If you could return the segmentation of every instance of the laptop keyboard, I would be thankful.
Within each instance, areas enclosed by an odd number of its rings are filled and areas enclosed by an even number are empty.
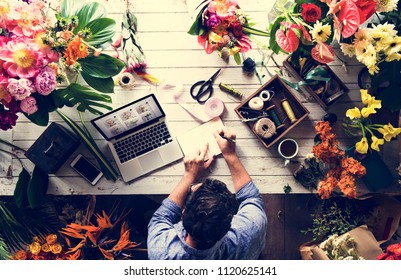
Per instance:
[[[123,139],[113,144],[116,151],[118,155],[120,162],[123,163],[129,160],[139,156],[159,147],[173,141],[165,123],[163,122],[149,128],[145,129],[140,132]]]

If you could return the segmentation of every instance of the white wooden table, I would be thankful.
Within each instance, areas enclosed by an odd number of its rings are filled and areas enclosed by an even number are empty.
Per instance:
[[[186,34],[192,22],[192,10],[188,10],[188,5],[182,0],[134,0],[134,11],[138,19],[139,38],[147,59],[149,72],[161,80],[184,85],[185,92],[182,97],[187,103],[196,104],[189,94],[189,88],[195,82],[209,77],[220,68],[224,69],[214,82],[214,96],[221,98],[225,103],[226,108],[222,118],[225,125],[237,134],[237,151],[244,165],[262,193],[283,193],[283,188],[287,183],[292,187],[292,193],[311,193],[294,179],[292,168],[285,165],[277,152],[277,144],[269,149],[264,148],[247,126],[241,121],[233,109],[240,103],[217,88],[220,82],[230,85],[244,94],[245,98],[257,90],[261,85],[256,75],[246,75],[243,71],[241,65],[237,65],[231,57],[227,64],[215,53],[209,55],[198,45],[196,37]],[[48,193],[56,195],[103,194],[168,194],[176,185],[184,171],[182,160],[146,175],[128,184],[119,179],[114,183],[103,178],[96,186],[92,186],[79,176],[69,167],[69,163],[77,153],[82,153],[92,158],[81,143],[79,148],[55,175],[51,175]],[[152,92],[156,95],[166,113],[173,134],[178,135],[200,124],[173,100],[174,88],[169,89],[149,84],[137,77],[135,87],[131,90],[125,90],[117,86],[113,97],[113,107],[115,108]],[[340,119],[344,117],[347,109],[360,104],[360,97],[357,76],[362,66],[354,60],[347,60],[347,73],[338,60],[329,65],[350,90],[349,94],[337,102],[329,111],[337,114]],[[294,91],[309,111],[310,115],[285,136],[297,139],[300,148],[297,159],[302,161],[306,155],[311,152],[315,135],[314,124],[327,113],[316,103],[308,101],[300,94]],[[21,114],[15,129],[5,132],[0,132],[0,136],[27,150],[45,129],[30,122]],[[0,171],[0,195],[12,195],[21,167],[18,160],[1,152]],[[258,23],[257,27],[264,28],[268,25],[267,15],[274,1],[268,0],[238,0],[240,7]],[[230,175],[224,159],[218,157],[209,175],[226,182],[230,185]],[[118,31],[125,5],[124,1],[98,1],[107,5],[108,16],[117,19]],[[384,148],[384,156],[390,167],[394,172],[399,160],[397,143],[387,143]],[[88,121],[87,126],[101,148],[112,162],[106,143]],[[350,144],[337,122],[335,131],[344,147]],[[261,61],[261,53],[256,45],[254,49],[246,54],[256,61]],[[78,115],[75,109],[64,108],[61,110],[78,122]],[[51,114],[50,121],[63,123],[57,114]],[[274,73],[279,70],[270,60],[269,65],[270,72]],[[24,157],[23,163],[32,170],[32,163]],[[266,44],[268,38],[256,37],[259,42]],[[275,56],[279,66],[285,56]],[[94,115],[86,113],[86,120],[93,119]],[[270,77],[268,73],[263,73],[265,83]],[[23,157],[21,151],[12,151]],[[364,193],[364,188],[360,186],[359,191]]]

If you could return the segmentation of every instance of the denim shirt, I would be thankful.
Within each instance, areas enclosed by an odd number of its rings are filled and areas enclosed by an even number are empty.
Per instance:
[[[154,214],[148,226],[148,237],[147,241],[148,249],[148,258],[164,260],[171,259],[189,260],[202,259],[208,260],[215,259],[220,259],[224,260],[233,259],[257,259],[265,245],[265,239],[267,227],[267,218],[265,213],[262,199],[258,189],[252,180],[237,192],[236,198],[240,205],[237,213],[233,218],[230,229],[227,234],[212,247],[205,250],[198,250],[188,245],[185,241],[186,232],[181,221],[181,208],[174,202],[166,197],[159,208]]]

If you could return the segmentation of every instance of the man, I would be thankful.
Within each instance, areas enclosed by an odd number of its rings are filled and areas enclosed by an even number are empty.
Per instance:
[[[205,162],[204,158],[207,150],[207,145],[192,155],[184,157],[185,172],[179,183],[154,214],[148,226],[148,237],[147,242],[149,259],[257,259],[264,247],[267,223],[267,219],[260,194],[238,157],[235,148],[235,141],[236,135],[224,128],[214,134],[223,156],[229,168],[235,192],[235,199],[222,181],[206,179],[202,184],[197,181],[213,162],[214,156]]]

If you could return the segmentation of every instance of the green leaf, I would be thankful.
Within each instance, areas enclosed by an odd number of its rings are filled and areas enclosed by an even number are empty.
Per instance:
[[[112,167],[110,163],[105,157],[90,134],[85,132],[82,128],[77,125],[74,121],[60,111],[56,111],[60,116],[64,120],[87,147],[91,153],[96,159],[106,178],[115,181],[117,180],[118,174],[114,168]]]
[[[33,171],[31,179],[28,184],[27,195],[29,204],[31,208],[36,208],[42,204],[47,191],[48,185],[48,174],[40,169],[36,166],[35,167]]]
[[[90,22],[96,19],[98,19],[106,16],[106,10],[104,6],[96,2],[92,2],[84,5],[76,14],[78,16],[79,22],[78,21],[78,26],[74,28],[74,35]]]
[[[244,33],[249,34],[260,36],[270,37],[270,33],[268,32],[253,28],[249,26],[244,26],[243,29]]]
[[[67,18],[71,16],[76,14],[76,13],[82,5],[82,1],[80,0],[63,0],[61,6],[61,14],[62,16]]]
[[[31,178],[29,172],[24,168],[23,168],[19,175],[15,190],[14,191],[14,200],[16,204],[19,208],[22,208],[28,205],[28,201],[27,194],[28,184]]]
[[[96,19],[88,23],[84,28],[88,28],[91,30],[92,34],[88,40],[86,41],[89,45],[93,46],[97,46],[105,43],[112,39],[115,33],[115,27],[116,23],[114,19],[108,18],[99,18],[101,19]]]
[[[40,126],[47,126],[49,121],[49,112],[48,112],[45,110],[39,110],[35,113],[30,115],[27,115],[25,112],[24,114],[30,121]]]
[[[377,95],[377,99],[382,100],[382,105],[387,108],[394,112],[401,109],[401,81],[400,77],[401,65],[401,61],[394,61],[390,62],[383,62],[379,64],[380,72],[374,75],[370,75],[371,80],[371,84],[373,92]]]
[[[234,55],[234,59],[237,65],[240,65],[241,63],[241,55],[239,53],[235,53]]]
[[[207,5],[205,5],[200,11],[197,16],[194,22],[190,28],[188,32],[191,35],[201,35],[205,32],[204,31],[202,27],[202,15],[204,11],[207,7]]]
[[[41,126],[46,126],[48,125],[49,117],[49,112],[53,112],[56,108],[52,96],[51,97],[52,94],[45,96],[44,96],[40,94],[36,93],[32,95],[35,99],[38,107],[38,111],[34,114],[28,115],[24,113],[25,116],[34,123]]]
[[[91,88],[85,87],[79,84],[73,83],[66,88],[57,90],[53,93],[53,97],[57,106],[61,108],[64,106],[72,107],[77,105],[77,110],[83,112],[86,110],[94,114],[101,115],[102,112],[93,107],[105,108],[109,111],[113,108],[103,103],[103,102],[110,103],[112,102],[111,96],[107,95],[98,93],[93,91]]]
[[[83,78],[88,84],[90,86],[96,90],[100,92],[107,93],[113,93],[114,91],[114,80],[111,78],[96,78],[89,75],[84,72],[81,73],[81,74]]]
[[[280,27],[281,26],[280,22],[282,21],[286,21],[284,17],[280,17],[276,19],[276,20],[271,26],[270,31],[269,29],[270,36],[271,34],[269,41],[269,46],[272,51],[277,54],[281,51],[284,52],[279,46],[277,43],[276,37],[275,35],[277,31]]]
[[[83,59],[79,60],[82,68],[82,72],[85,72],[86,74],[96,78],[109,78],[118,75],[122,70],[125,66],[123,62],[115,58],[105,54],[100,54],[99,56],[95,56],[91,55]]]
[[[12,259],[7,246],[3,239],[0,236],[0,260],[8,260]]]

